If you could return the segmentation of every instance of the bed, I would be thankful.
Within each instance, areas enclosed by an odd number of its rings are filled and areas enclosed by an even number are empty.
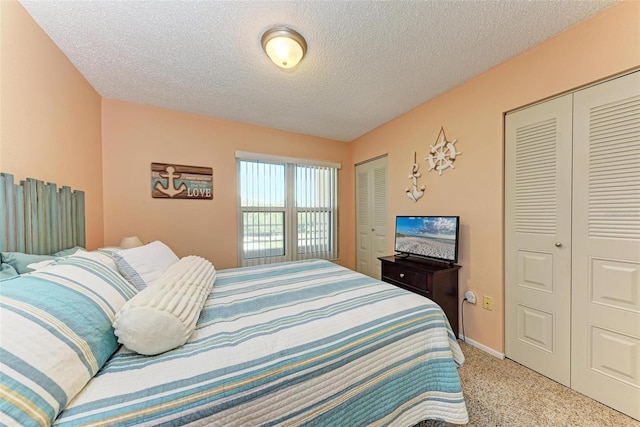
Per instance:
[[[0,281],[0,379],[0,425],[117,426],[191,425],[196,426],[353,426],[376,425],[412,426],[427,418],[464,425],[469,420],[457,371],[465,359],[442,310],[428,299],[323,260],[307,260],[217,271],[202,305],[193,331],[183,345],[154,356],[141,355],[118,343],[112,325],[120,309],[137,297],[138,290],[119,273],[109,252],[80,250],[65,256],[40,269]]]

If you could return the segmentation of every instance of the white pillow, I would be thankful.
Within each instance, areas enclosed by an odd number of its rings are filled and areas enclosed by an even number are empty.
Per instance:
[[[183,345],[193,332],[203,306],[212,289],[216,274],[214,267],[208,260],[195,256],[188,256],[173,264],[151,287],[147,287],[130,300],[118,311],[113,325],[118,341],[129,349],[143,355],[155,355]]]
[[[32,270],[34,271],[42,269],[47,267],[56,263],[56,262],[55,258],[50,260],[46,260],[29,264],[28,263],[27,268]]]
[[[169,247],[160,241],[155,241],[143,246],[117,251],[112,254],[114,260],[120,273],[133,285],[139,290],[142,290],[159,277],[172,265],[178,261],[179,259]]]

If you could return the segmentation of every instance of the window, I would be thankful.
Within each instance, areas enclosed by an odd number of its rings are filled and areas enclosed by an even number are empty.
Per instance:
[[[341,165],[329,164],[295,159],[238,152],[238,198],[239,226],[238,231],[239,265],[243,266],[311,258],[335,259],[337,255],[337,170]]]

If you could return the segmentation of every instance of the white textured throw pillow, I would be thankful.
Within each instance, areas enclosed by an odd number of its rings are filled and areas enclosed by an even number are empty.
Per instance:
[[[121,250],[113,253],[112,255],[120,273],[134,286],[139,290],[143,290],[153,281],[160,277],[168,268],[179,260],[179,259],[169,247],[160,241],[155,241],[143,246],[134,248]]]
[[[129,349],[143,355],[155,355],[183,345],[193,332],[203,306],[212,289],[216,274],[214,267],[209,261],[197,256],[188,256],[174,264],[154,282],[153,286],[144,289],[126,303],[117,314],[113,325],[119,342],[123,344]]]

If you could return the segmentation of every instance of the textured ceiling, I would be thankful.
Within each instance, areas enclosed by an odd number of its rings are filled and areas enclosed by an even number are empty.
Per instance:
[[[350,141],[614,4],[616,0],[562,1],[341,1],[34,1],[21,0],[27,10],[102,96],[343,141]],[[282,71],[273,65],[261,49],[260,40],[265,30],[277,24],[287,25],[303,34],[308,44],[308,53],[294,72]]]

